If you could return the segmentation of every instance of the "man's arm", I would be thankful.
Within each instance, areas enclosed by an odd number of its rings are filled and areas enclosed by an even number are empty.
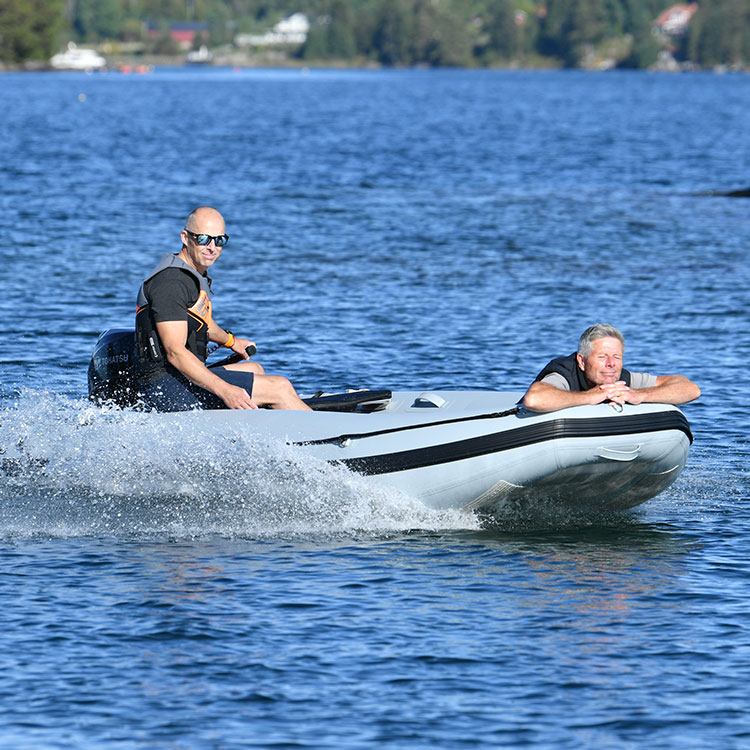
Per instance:
[[[191,352],[186,348],[185,343],[187,339],[187,321],[165,321],[156,323],[156,327],[162,347],[168,362],[178,370],[193,383],[209,391],[222,399],[227,406],[232,409],[250,409],[258,408],[245,389],[226,382],[213,373]]]
[[[211,318],[208,329],[209,340],[222,346],[226,346],[232,336],[232,344],[228,348],[237,353],[242,355],[245,360],[249,359],[246,350],[249,345],[255,346],[255,342],[251,341],[247,339],[234,336],[223,329]]]
[[[632,389],[625,385],[623,381],[596,386],[586,391],[574,392],[563,390],[543,381],[534,382],[529,388],[523,399],[523,405],[528,409],[539,412],[547,412],[568,407],[590,404],[596,404],[608,400],[618,404],[663,403],[678,405],[697,399],[700,395],[700,388],[686,377],[679,375],[657,376],[655,385],[647,388]]]
[[[701,394],[700,387],[682,375],[657,376],[655,386],[637,389],[629,389],[625,397],[625,401],[632,404],[647,403],[664,403],[678,405],[697,399]]]
[[[586,391],[575,391],[563,390],[543,381],[536,381],[530,386],[523,399],[523,405],[530,410],[540,412],[547,412],[575,406],[600,403],[612,397],[614,391],[624,387],[624,383],[620,382],[613,384],[597,386]]]

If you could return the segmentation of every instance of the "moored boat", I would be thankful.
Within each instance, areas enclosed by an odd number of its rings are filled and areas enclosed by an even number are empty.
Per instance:
[[[77,45],[72,41],[68,43],[66,50],[53,56],[50,60],[50,66],[55,69],[60,70],[89,71],[100,70],[106,68],[106,59],[100,55],[93,49],[77,47]]]
[[[186,63],[190,65],[207,65],[213,63],[213,55],[205,45],[201,45],[199,49],[188,52],[185,59]]]

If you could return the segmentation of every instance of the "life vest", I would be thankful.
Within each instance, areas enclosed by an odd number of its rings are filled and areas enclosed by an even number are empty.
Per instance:
[[[540,381],[549,374],[553,373],[557,373],[563,376],[568,384],[571,391],[585,391],[591,388],[577,362],[577,355],[575,352],[569,355],[556,358],[549,362],[541,372],[535,377],[535,382]],[[623,368],[619,377],[629,388],[631,380],[631,376],[630,372]]]
[[[177,370],[168,363],[162,353],[162,349],[146,292],[146,284],[159,273],[170,268],[177,268],[192,276],[198,284],[198,298],[187,310],[188,335],[184,346],[204,363],[208,353],[208,328],[211,318],[211,293],[209,277],[200,274],[175,254],[168,253],[164,255],[154,269],[143,282],[138,293],[135,325],[136,333],[136,343],[139,380],[145,378],[145,382],[152,382],[167,373],[178,374]]]

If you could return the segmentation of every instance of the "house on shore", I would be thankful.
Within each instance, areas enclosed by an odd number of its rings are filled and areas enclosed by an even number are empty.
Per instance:
[[[669,37],[676,37],[684,35],[687,31],[691,21],[698,9],[698,5],[696,2],[688,3],[675,4],[666,9],[659,15],[654,23],[654,33],[658,35]]]

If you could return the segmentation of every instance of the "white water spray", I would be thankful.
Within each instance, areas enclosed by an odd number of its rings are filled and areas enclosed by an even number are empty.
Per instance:
[[[237,431],[216,438],[215,432],[205,433],[195,420],[159,424],[158,429],[149,429],[148,416],[139,412],[97,409],[88,402],[37,391],[23,391],[18,399],[0,410],[0,536],[74,536],[136,534],[166,534],[172,537],[214,535],[265,537],[383,534],[413,530],[471,529],[480,527],[475,516],[455,511],[434,511],[415,499],[317,459],[282,441]]]

